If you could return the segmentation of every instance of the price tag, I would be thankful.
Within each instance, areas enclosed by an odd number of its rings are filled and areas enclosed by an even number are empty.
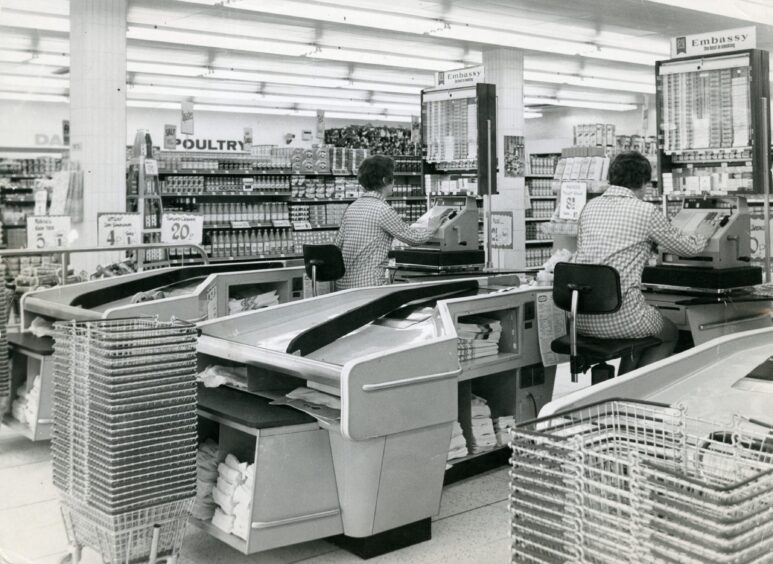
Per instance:
[[[253,185],[254,179],[249,177],[244,177],[246,178],[242,178],[242,191],[246,192],[250,192],[253,191]]]
[[[250,228],[251,226],[249,221],[231,221],[231,227],[234,229],[243,229]]]
[[[68,235],[71,229],[71,220],[70,216],[27,216],[27,247],[30,249],[42,249],[61,248],[66,246],[68,242]]]
[[[146,159],[144,163],[145,169],[145,174],[148,176],[158,176],[158,165],[156,159]]]
[[[47,206],[48,194],[47,190],[43,189],[38,189],[34,194],[34,215],[38,216],[42,216],[46,215],[47,211]]]
[[[311,224],[307,221],[293,221],[292,224],[294,230],[297,231],[311,230],[312,228]]]
[[[142,219],[139,213],[99,213],[97,218],[98,222],[98,245],[102,247],[125,246],[142,243],[141,234]]]
[[[578,182],[564,182],[561,186],[559,216],[561,219],[574,220],[578,219],[587,199],[587,188],[586,183]]]
[[[162,213],[161,230],[161,243],[187,243],[200,244],[202,240],[203,228],[203,217],[199,214],[179,212]]]
[[[272,220],[272,223],[273,227],[282,228],[287,228],[291,227],[291,224],[289,220]]]

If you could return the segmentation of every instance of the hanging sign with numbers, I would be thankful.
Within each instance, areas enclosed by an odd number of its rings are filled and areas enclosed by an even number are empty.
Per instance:
[[[65,247],[68,243],[68,238],[71,228],[71,220],[70,216],[27,216],[27,248],[32,249],[48,249]]]
[[[161,231],[161,243],[185,243],[200,244],[202,241],[203,227],[203,216],[199,214],[178,212],[168,212],[162,214]]]
[[[560,219],[573,220],[577,220],[586,202],[587,196],[587,188],[586,183],[580,182],[565,182],[561,184],[559,215]]]
[[[101,247],[113,247],[128,246],[142,243],[141,236],[141,228],[142,222],[140,214],[136,213],[98,213],[98,245]]]

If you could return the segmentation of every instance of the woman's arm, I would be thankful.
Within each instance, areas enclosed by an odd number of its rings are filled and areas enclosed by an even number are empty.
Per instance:
[[[383,229],[392,236],[400,241],[409,245],[417,245],[426,242],[431,236],[433,232],[426,229],[418,228],[412,228],[400,218],[396,211],[391,206],[386,205],[381,213],[380,224]]]

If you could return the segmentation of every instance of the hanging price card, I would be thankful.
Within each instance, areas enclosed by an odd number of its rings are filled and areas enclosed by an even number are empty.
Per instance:
[[[161,243],[187,243],[200,244],[202,240],[203,228],[203,217],[199,214],[176,212],[162,213],[161,230]]]
[[[100,213],[98,216],[98,246],[104,247],[127,246],[142,243],[141,236],[141,229],[142,221],[139,213]]]
[[[587,190],[586,183],[578,182],[563,182],[561,185],[559,216],[561,219],[574,220],[578,219],[587,199]]]
[[[70,216],[27,216],[27,247],[30,249],[42,249],[61,248],[66,246],[68,242],[68,237],[71,227],[71,220]]]

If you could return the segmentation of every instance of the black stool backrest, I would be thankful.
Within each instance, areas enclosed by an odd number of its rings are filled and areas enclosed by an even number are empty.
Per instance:
[[[605,265],[581,264],[561,262],[556,265],[554,270],[553,299],[556,306],[565,311],[571,311],[571,298],[573,290],[579,290],[579,295],[577,312],[584,314],[598,314],[613,313],[619,310],[622,304],[622,300],[619,275],[615,268]]]
[[[332,244],[324,245],[303,245],[303,255],[306,275],[312,279],[312,266],[316,266],[316,280],[322,282],[339,280],[345,273],[345,268],[340,248]]]

